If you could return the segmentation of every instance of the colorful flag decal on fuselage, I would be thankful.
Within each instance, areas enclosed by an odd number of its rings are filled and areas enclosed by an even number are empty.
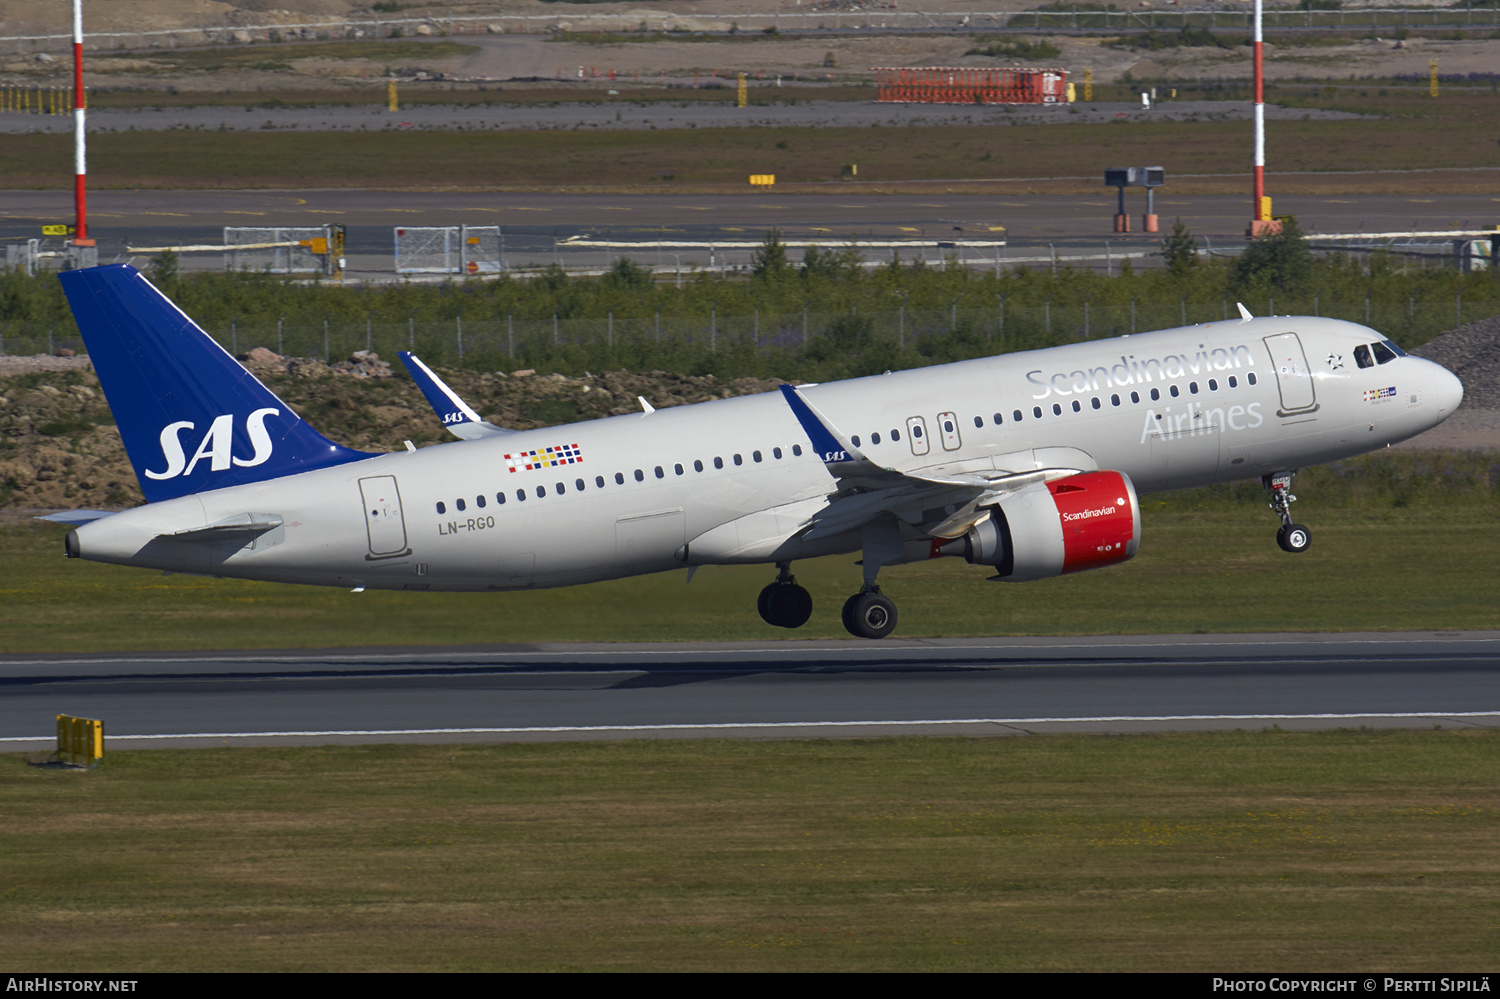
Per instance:
[[[559,445],[504,455],[510,472],[548,468],[582,462],[581,449],[577,443],[568,445]]]

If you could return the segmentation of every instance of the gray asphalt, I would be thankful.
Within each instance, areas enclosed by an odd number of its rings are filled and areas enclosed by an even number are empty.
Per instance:
[[[0,749],[40,749],[52,744],[56,713],[104,719],[108,743],[116,747],[306,744],[408,741],[459,742],[651,737],[798,738],[918,733],[999,735],[1054,731],[1131,732],[1250,728],[1493,727],[1500,723],[1500,632],[1458,634],[1165,636],[853,642],[511,647],[492,649],[412,649],[263,653],[0,658]]]
[[[874,194],[854,186],[831,185],[827,193],[649,194],[644,195],[362,190],[186,191],[98,190],[89,196],[90,235],[99,240],[100,262],[132,259],[141,267],[150,254],[129,254],[128,247],[223,243],[225,226],[313,226],[337,222],[347,225],[350,270],[362,276],[394,276],[392,248],[395,227],[477,225],[502,227],[506,267],[562,263],[570,267],[606,266],[625,250],[569,248],[563,241],[582,236],[647,243],[652,240],[758,240],[774,226],[788,238],[911,240],[912,246],[899,252],[903,262],[922,256],[936,263],[955,250],[939,247],[939,241],[1006,239],[1008,246],[964,251],[970,263],[1043,262],[1053,254],[1099,254],[1092,266],[1108,269],[1105,255],[1151,254],[1158,249],[1161,235],[1139,232],[1144,199],[1139,190],[1126,193],[1136,232],[1122,235],[1111,232],[1116,196],[1101,184],[1095,195],[957,195],[936,184],[916,193]],[[1500,195],[1421,194],[1405,195],[1285,195],[1276,197],[1277,211],[1295,214],[1306,233],[1432,231],[1491,227],[1500,215]],[[1238,253],[1250,213],[1248,195],[1174,195],[1170,178],[1154,200],[1163,231],[1179,218],[1211,248]],[[72,191],[0,191],[0,243],[36,237],[42,225],[72,220]],[[709,267],[710,250],[642,247],[629,253],[641,264],[661,268]],[[185,256],[185,267],[223,268],[224,253]],[[752,251],[717,249],[714,264],[746,265]]]

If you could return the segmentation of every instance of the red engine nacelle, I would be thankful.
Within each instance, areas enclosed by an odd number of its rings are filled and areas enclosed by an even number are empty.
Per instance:
[[[1003,497],[983,520],[974,525],[963,537],[937,547],[942,554],[964,556],[970,563],[996,566],[999,580],[1022,581],[1048,577],[1116,564],[1131,559],[1138,549],[1141,525],[1137,496],[1129,477],[1115,470],[1084,473],[1029,487]]]

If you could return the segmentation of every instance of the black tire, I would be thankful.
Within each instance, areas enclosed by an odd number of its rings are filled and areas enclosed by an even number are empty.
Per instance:
[[[1277,543],[1284,551],[1295,554],[1305,552],[1310,546],[1310,531],[1306,526],[1294,523],[1286,525],[1279,529],[1277,535]]]
[[[770,597],[779,584],[773,582],[762,589],[757,598],[757,612],[767,624],[775,625],[775,621],[771,618],[770,607]]]
[[[897,621],[896,607],[890,599],[876,592],[867,592],[854,595],[845,603],[843,616],[846,629],[857,638],[880,639],[889,635],[895,628]]]
[[[773,584],[774,588],[767,601],[770,622],[779,627],[793,629],[803,626],[810,618],[812,611],[812,600],[807,590],[799,585],[794,584]]]

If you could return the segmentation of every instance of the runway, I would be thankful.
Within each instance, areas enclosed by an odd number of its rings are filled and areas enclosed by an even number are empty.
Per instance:
[[[225,227],[293,227],[343,223],[347,228],[349,271],[364,277],[394,279],[393,238],[398,226],[500,226],[500,263],[507,269],[562,264],[572,268],[606,267],[622,253],[659,270],[747,266],[753,250],[661,247],[658,242],[757,242],[774,227],[787,239],[818,239],[836,243],[865,240],[910,242],[899,259],[940,264],[948,253],[962,256],[970,265],[1003,267],[1078,254],[1097,256],[1091,266],[1108,269],[1107,257],[1157,252],[1161,233],[1113,234],[1114,192],[1101,184],[1097,195],[979,195],[946,193],[940,186],[895,195],[831,188],[827,193],[645,194],[638,195],[366,190],[191,191],[101,190],[90,194],[90,235],[99,240],[100,262],[133,259],[141,266],[149,254],[131,254],[127,248],[223,243]],[[1470,230],[1494,225],[1500,195],[1417,194],[1403,195],[1282,195],[1277,210],[1294,214],[1306,233]],[[1213,251],[1235,254],[1243,246],[1249,196],[1172,194],[1170,184],[1156,193],[1155,209],[1166,230],[1179,218]],[[0,191],[0,243],[35,238],[43,225],[71,219],[71,191]],[[221,269],[224,253],[198,253],[185,256],[185,267]],[[640,249],[596,249],[571,242],[582,238],[640,244]],[[1006,243],[956,251],[954,240]],[[1126,201],[1137,216],[1145,201],[1135,191]],[[889,249],[867,251],[868,259],[884,259]],[[1451,240],[1434,247],[1433,253],[1451,252]]]
[[[1474,633],[1111,637],[587,646],[551,645],[473,649],[338,650],[276,653],[189,653],[0,659],[0,750],[40,750],[52,745],[58,712],[104,720],[108,748],[398,742],[488,742],[636,738],[832,738],[912,734],[998,736],[1050,732],[1127,733],[1278,727],[1303,730],[1354,727],[1494,727],[1500,723],[1500,632]]]

